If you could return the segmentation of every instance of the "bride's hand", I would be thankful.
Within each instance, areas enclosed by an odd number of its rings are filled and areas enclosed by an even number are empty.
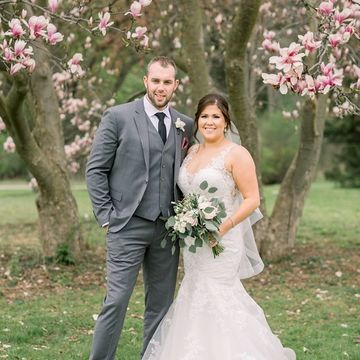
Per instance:
[[[234,227],[234,222],[231,217],[229,217],[219,226],[219,230],[218,233],[220,237],[221,237],[227,233],[230,230]]]
[[[208,243],[210,248],[211,248],[217,245],[218,243],[218,241],[215,236],[211,233],[209,235],[209,243]]]

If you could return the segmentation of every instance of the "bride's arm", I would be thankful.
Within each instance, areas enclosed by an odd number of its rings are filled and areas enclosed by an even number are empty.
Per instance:
[[[220,236],[222,236],[232,228],[249,216],[260,204],[260,197],[256,173],[255,164],[249,152],[243,146],[237,146],[229,153],[229,157],[225,165],[231,172],[235,183],[242,195],[244,199],[240,206],[234,213],[228,215],[228,216],[220,226],[219,231]]]

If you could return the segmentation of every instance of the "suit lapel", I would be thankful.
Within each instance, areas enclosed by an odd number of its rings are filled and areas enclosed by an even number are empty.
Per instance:
[[[145,110],[144,111],[143,99],[140,99],[137,104],[134,117],[134,121],[139,135],[142,146],[147,172],[149,171],[149,159],[150,155],[149,146],[149,140],[148,125]]]

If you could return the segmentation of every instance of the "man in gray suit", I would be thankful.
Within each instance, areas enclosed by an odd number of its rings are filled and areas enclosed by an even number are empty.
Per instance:
[[[170,245],[163,249],[160,244],[166,233],[163,217],[168,217],[173,214],[171,202],[179,199],[181,193],[176,184],[180,165],[186,153],[192,134],[193,120],[169,107],[169,102],[178,86],[175,63],[167,57],[156,57],[148,63],[147,73],[144,77],[146,95],[141,99],[106,110],[96,134],[86,171],[87,185],[95,216],[99,225],[107,229],[107,291],[102,308],[96,323],[90,360],[110,360],[114,359],[125,317],[127,306],[142,264],[145,290],[144,339],[143,353],[154,332],[173,301],[178,263],[179,249],[172,255]]]

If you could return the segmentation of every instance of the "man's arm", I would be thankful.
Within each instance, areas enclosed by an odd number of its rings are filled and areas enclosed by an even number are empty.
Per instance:
[[[109,217],[113,207],[109,191],[109,184],[108,177],[112,168],[118,144],[118,136],[116,119],[114,119],[114,110],[109,109],[105,111],[96,133],[86,170],[86,178],[88,191],[92,202],[94,214],[100,226],[105,226],[109,221]]]

